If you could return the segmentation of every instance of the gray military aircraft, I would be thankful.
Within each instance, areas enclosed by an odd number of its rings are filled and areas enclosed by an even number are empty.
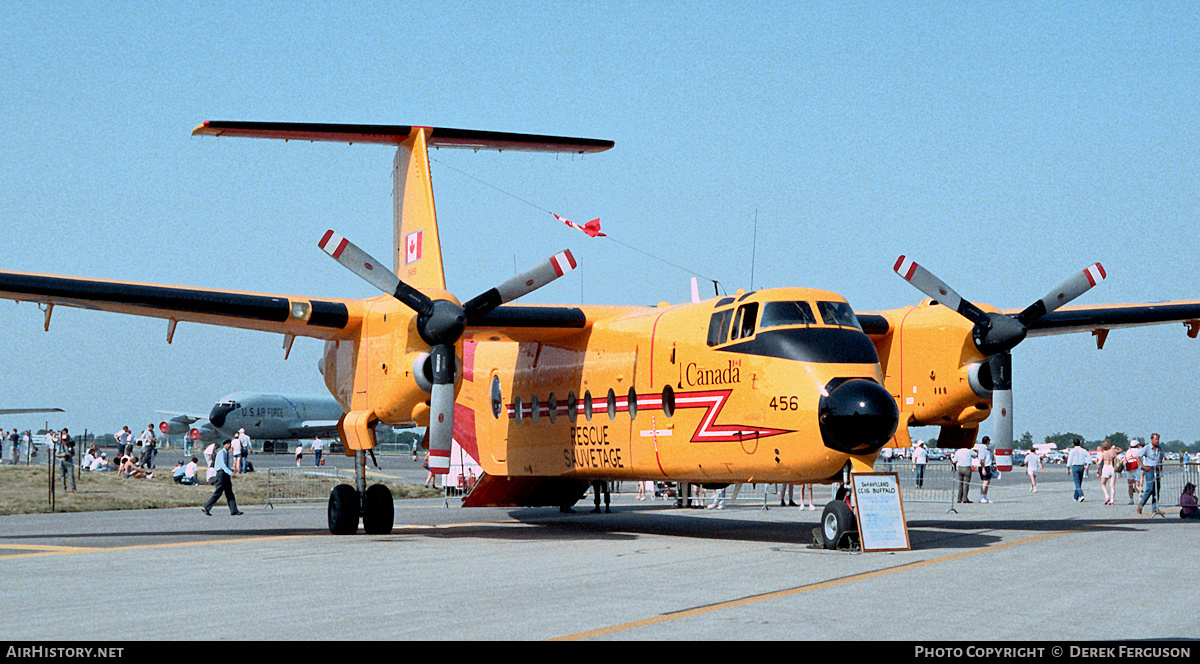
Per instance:
[[[242,428],[251,439],[268,440],[310,439],[315,437],[334,438],[338,437],[337,424],[344,412],[332,396],[279,394],[238,391],[220,397],[207,415],[166,411],[158,411],[176,416],[160,424],[160,431],[171,436],[195,431],[194,437],[205,442],[235,435]]]

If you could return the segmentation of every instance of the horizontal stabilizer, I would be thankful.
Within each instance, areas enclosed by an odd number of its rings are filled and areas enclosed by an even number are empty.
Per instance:
[[[221,136],[397,145],[406,142],[417,129],[428,129],[427,142],[428,147],[447,148],[503,150],[536,152],[589,153],[601,152],[613,147],[614,141],[593,139],[446,128],[428,128],[416,126],[395,125],[300,123],[228,121],[206,121],[192,131],[193,135]]]

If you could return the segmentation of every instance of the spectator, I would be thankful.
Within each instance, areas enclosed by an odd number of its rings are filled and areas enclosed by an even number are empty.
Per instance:
[[[211,516],[211,509],[223,493],[227,501],[231,516],[235,516],[243,514],[237,507],[232,485],[233,470],[228,466],[231,456],[232,440],[225,440],[222,449],[216,452],[216,489],[202,510],[206,515]]]
[[[297,444],[295,450],[295,459],[296,467],[301,467],[303,447],[303,444],[301,440],[297,440]]]
[[[1163,459],[1163,453],[1159,445],[1159,434],[1154,432],[1151,436],[1151,445],[1139,451],[1139,462],[1143,471],[1143,492],[1142,499],[1137,508],[1137,513],[1142,514],[1145,503],[1152,497],[1152,514],[1166,516],[1158,508],[1158,499],[1160,492],[1160,483],[1161,477],[1160,472]]]
[[[928,459],[928,453],[923,440],[918,440],[913,450],[912,457],[913,466],[915,477],[915,485],[919,488],[923,488],[923,481]],[[804,497],[802,490],[802,503]]]
[[[57,445],[53,449],[53,456],[59,460],[59,467],[64,491],[67,491],[68,477],[70,480],[70,493],[76,493],[76,482],[74,474],[74,465],[75,443],[70,436],[67,428],[62,428]]]
[[[95,458],[89,469],[90,471],[95,472],[105,471],[109,470],[108,466],[107,455],[105,452],[101,452],[99,456]]]
[[[141,456],[138,465],[144,468],[154,468],[154,456],[156,452],[156,436],[152,422],[143,433],[139,437],[137,441],[138,446],[142,447]]]
[[[314,456],[314,466],[322,466],[323,442],[318,436],[313,439],[312,448]],[[415,460],[415,453],[414,455],[414,462]]]
[[[135,465],[132,456],[126,456],[119,470],[122,476],[127,478],[132,477],[141,479],[152,478],[154,474]]]
[[[1037,478],[1043,469],[1043,464],[1040,456],[1035,449],[1030,449],[1025,458],[1026,469],[1031,483],[1031,492],[1037,493]]]
[[[1102,444],[1098,462],[1097,474],[1101,479],[1101,485],[1105,500],[1104,505],[1115,505],[1115,477],[1118,463],[1117,456],[1122,450],[1116,447],[1106,438]]]
[[[97,454],[95,454],[95,448],[93,448],[88,450],[81,462],[80,467],[81,471],[91,471],[94,463],[99,458]]]
[[[133,438],[128,424],[114,435],[116,443],[116,458],[121,458],[127,451],[131,451]]]
[[[184,476],[185,471],[184,462],[180,459],[175,467],[172,472],[172,478],[175,483],[181,483]]]
[[[979,472],[981,480],[980,503],[989,503],[988,494],[990,482],[993,478],[995,466],[994,463],[994,457],[989,447],[990,441],[990,437],[984,436],[976,446],[976,453],[979,460]]]
[[[1086,449],[1082,447],[1082,441],[1076,437],[1073,442],[1073,446],[1068,455],[1067,464],[1075,485],[1074,498],[1075,502],[1084,502],[1084,492],[1082,486],[1083,479],[1086,473],[1087,468],[1091,462],[1091,455]]]
[[[1200,519],[1200,509],[1197,508],[1197,500],[1195,496],[1195,485],[1191,482],[1187,482],[1185,486],[1179,500],[1181,508],[1179,516],[1183,519]]]
[[[1136,496],[1140,494],[1142,490],[1141,481],[1141,468],[1139,459],[1141,442],[1135,438],[1130,441],[1130,448],[1123,457],[1124,470],[1127,474],[1128,494],[1128,505],[1134,505]]]
[[[594,480],[591,482],[594,493],[594,508],[591,513],[600,513],[600,508],[601,494],[603,497],[605,508],[604,513],[612,513],[609,506],[610,500],[610,495],[607,482],[603,480]]]
[[[969,489],[972,473],[972,461],[975,456],[975,452],[970,448],[960,448],[954,451],[953,460],[957,476],[957,503],[972,503],[969,499]]]
[[[182,484],[193,485],[198,484],[197,469],[197,458],[193,456],[185,466],[184,477],[181,481]]]

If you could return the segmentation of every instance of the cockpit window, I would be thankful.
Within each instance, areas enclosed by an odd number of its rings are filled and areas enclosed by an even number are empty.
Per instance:
[[[731,339],[736,339],[748,337],[754,334],[758,310],[758,302],[752,302],[743,305],[738,308],[734,318]]]
[[[733,313],[733,309],[726,310],[717,312],[712,315],[708,332],[707,343],[708,346],[715,346],[724,343],[728,338],[729,328]]]
[[[764,328],[792,325],[806,325],[815,324],[816,320],[811,305],[805,301],[787,301],[777,302],[766,302],[763,307],[763,312],[760,324],[760,328]]]
[[[818,308],[825,324],[861,329],[860,325],[853,311],[848,303],[844,302],[818,302]]]

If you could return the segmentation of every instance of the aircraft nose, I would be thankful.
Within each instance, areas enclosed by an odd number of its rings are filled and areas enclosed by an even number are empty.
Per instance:
[[[818,415],[822,437],[826,446],[840,452],[857,455],[874,453],[884,446],[893,436],[898,426],[899,410],[892,396],[884,387],[870,380],[853,379],[841,383],[820,400]]]
[[[236,406],[232,404],[223,403],[219,403],[213,406],[208,418],[210,423],[217,428],[223,427],[225,423],[226,417]]]

